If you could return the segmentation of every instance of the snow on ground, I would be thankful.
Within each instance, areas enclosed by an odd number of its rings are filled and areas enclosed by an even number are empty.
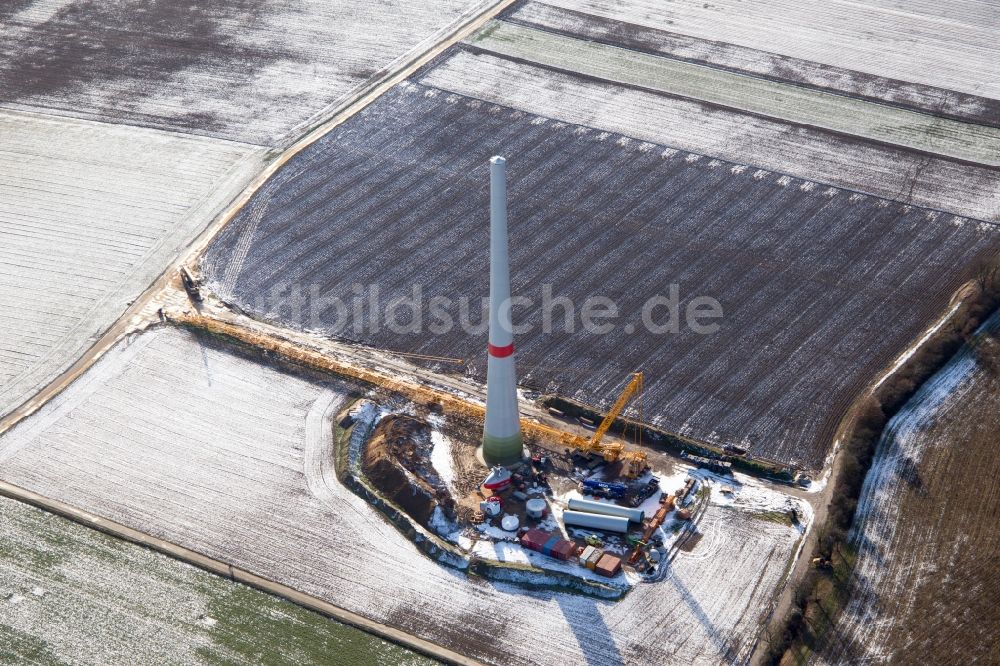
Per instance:
[[[1000,221],[1000,185],[992,169],[919,154],[806,127],[791,126],[786,123],[705,105],[694,100],[671,97],[543,68],[486,53],[478,54],[457,50],[418,78],[419,83],[565,122],[574,123],[741,164],[824,183],[985,220]]]
[[[933,336],[943,325],[947,323],[959,308],[962,302],[956,302],[940,319],[923,334],[921,338],[915,342],[904,352],[896,359],[892,366],[880,377],[871,390],[874,391],[900,368],[915,354],[917,350],[922,348],[925,342]]]
[[[299,666],[326,663],[332,651],[353,663],[424,663],[421,659],[401,648],[268,595],[195,568],[145,548],[114,539],[96,531],[7,498],[0,498],[0,661],[6,664],[177,664],[263,663]]]
[[[0,400],[0,415],[7,413],[69,366],[165,268],[178,252],[256,172],[260,165],[260,152],[245,145],[151,130],[0,111],[0,239]]]
[[[822,128],[868,139],[991,166],[1000,166],[1000,129],[936,116],[791,84],[668,58],[502,21],[494,21],[468,40],[476,47],[507,57],[603,80],[697,100],[711,104],[808,126]]]
[[[851,599],[838,622],[837,639],[821,663],[895,663],[895,650],[927,637],[927,598],[931,597],[932,609],[953,603],[948,577],[982,573],[973,570],[985,558],[996,556],[995,508],[999,494],[987,460],[980,469],[970,469],[968,460],[995,453],[996,431],[996,379],[978,365],[974,354],[966,348],[923,386],[887,426],[865,480],[850,537],[857,550]],[[985,607],[995,618],[995,598],[985,589],[961,589],[959,616],[932,621],[958,622],[960,631],[949,630],[936,638],[937,642],[974,635],[988,618],[975,615]],[[995,581],[995,566],[988,565],[987,579]],[[994,330],[1000,329],[1000,316],[991,319]],[[963,452],[949,452],[950,448],[962,448]]]
[[[750,513],[786,512],[793,509],[810,516],[811,508],[808,503],[786,494],[753,477],[738,472],[731,475],[721,475],[709,470],[675,462],[669,474],[652,473],[638,480],[655,475],[659,480],[659,487],[663,494],[672,495],[682,489],[688,477],[696,479],[696,483],[684,502],[684,507],[692,504],[699,492],[709,491],[708,502],[713,505],[728,507]],[[583,497],[575,488],[558,496],[553,512],[558,518],[569,499]],[[659,494],[654,494],[635,508],[642,509],[647,517],[651,517],[659,507]],[[600,498],[586,497],[592,501],[609,502]],[[602,478],[599,469],[591,478]]]
[[[1000,104],[984,97],[946,90],[940,87],[921,85],[883,75],[876,75],[776,53],[785,43],[768,42],[765,50],[677,33],[672,25],[652,21],[645,26],[558,7],[548,3],[526,2],[505,16],[505,20],[546,30],[670,57],[761,77],[814,87],[953,117],[992,124],[1000,118]],[[567,2],[563,5],[577,7],[580,3]]]
[[[455,474],[453,464],[453,454],[449,438],[440,431],[437,427],[433,427],[431,431],[431,438],[433,446],[431,454],[431,464],[448,489],[454,494],[455,482]],[[431,419],[428,419],[432,425],[435,425]]]
[[[665,3],[660,0],[630,0],[622,3],[603,0],[546,0],[546,4],[585,12],[592,15],[715,41],[729,43],[905,81],[1000,99],[1000,83],[994,73],[995,64],[1000,58],[1000,48],[994,34],[999,12],[990,0],[963,0],[944,4],[930,0],[879,0],[806,3],[790,0],[749,3],[738,0],[683,0]]]
[[[857,393],[948,308],[949,295],[967,279],[977,258],[1000,247],[1000,227],[955,221],[952,216],[772,173],[677,150],[632,136],[615,135],[410,83],[396,87],[295,158],[213,242],[201,264],[208,284],[237,307],[263,318],[274,312],[288,328],[309,327],[369,345],[410,353],[465,358],[464,375],[472,381],[485,381],[482,351],[486,333],[444,326],[428,336],[389,330],[375,306],[337,313],[313,298],[352,300],[353,283],[369,285],[383,303],[410,297],[413,285],[431,285],[453,303],[487,294],[479,222],[467,212],[478,209],[489,154],[518,154],[511,171],[511,261],[525,285],[548,285],[571,300],[599,293],[615,298],[620,316],[603,335],[578,329],[571,335],[545,327],[546,311],[536,294],[519,315],[529,330],[518,338],[522,384],[608,407],[621,391],[621,375],[599,372],[589,357],[647,370],[644,417],[663,429],[719,446],[738,445],[755,456],[819,470],[842,414]],[[665,335],[637,322],[645,302],[668,284],[682,284],[683,303],[697,294],[716,297],[725,309],[716,334],[700,335],[684,325],[664,346]],[[546,99],[556,108],[598,113],[612,99],[577,77],[594,95],[585,101],[551,86],[534,96],[508,79],[500,89],[516,105]],[[469,69],[465,77],[495,96],[489,77]],[[291,284],[300,285],[302,298],[273,298]],[[417,228],[415,251],[397,240]],[[650,107],[639,99],[612,118]],[[643,132],[663,119],[650,111],[649,121],[632,128]],[[235,259],[248,257],[236,280],[229,280]],[[546,191],[547,207],[531,204],[538,191]],[[260,221],[251,211],[273,203]],[[551,83],[551,72],[541,72],[539,86]],[[703,251],[707,237],[714,243],[711,257]],[[896,160],[885,173],[903,174]],[[878,327],[891,314],[896,327]],[[427,76],[450,66],[447,59]],[[769,155],[782,152],[766,142]],[[1000,187],[992,172],[989,187]]]
[[[0,21],[0,104],[27,111],[43,107],[49,113],[155,127],[264,145],[279,145],[299,135],[313,122],[434,44],[487,5],[483,0],[438,0],[431,2],[344,0],[298,0],[278,3],[259,0],[221,0],[205,5],[163,2],[113,3],[65,0],[57,11],[46,11],[46,0],[28,0],[23,8]]]
[[[756,632],[800,536],[798,531],[772,521],[748,520],[742,512],[709,504],[698,527],[708,536],[689,553],[679,551],[663,581],[637,585],[622,601],[614,602],[478,579],[429,559],[364,501],[337,482],[332,470],[333,419],[346,391],[336,384],[324,385],[257,364],[216,347],[214,343],[181,330],[155,329],[109,352],[83,378],[0,439],[3,479],[178,543],[491,663],[515,664],[717,663],[744,661],[754,643]],[[515,606],[518,621],[508,621]]]

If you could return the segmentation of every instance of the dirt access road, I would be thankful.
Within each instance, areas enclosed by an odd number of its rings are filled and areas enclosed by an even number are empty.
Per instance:
[[[285,151],[274,156],[262,171],[244,190],[231,192],[233,200],[225,212],[202,232],[190,245],[187,253],[174,260],[160,276],[93,345],[82,357],[30,399],[0,420],[0,435],[36,411],[78,377],[109,349],[127,335],[141,330],[157,320],[157,311],[166,294],[175,287],[179,268],[201,254],[210,242],[261,186],[288,160],[374,101],[380,96],[452,45],[461,41],[512,4],[515,0],[498,0],[464,22],[455,26],[442,40],[377,79],[350,99],[328,119],[309,129],[301,138]]]

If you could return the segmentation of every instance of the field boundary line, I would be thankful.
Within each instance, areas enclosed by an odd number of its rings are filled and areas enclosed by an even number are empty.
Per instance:
[[[418,86],[463,98],[497,106],[552,121],[574,125],[592,130],[651,144],[658,147],[678,152],[716,160],[724,164],[763,170],[771,175],[788,177],[794,181],[807,182],[826,187],[832,187],[847,193],[860,195],[991,226],[1000,229],[1000,219],[992,219],[937,207],[929,204],[915,203],[899,194],[879,194],[856,185],[838,184],[826,179],[798,175],[787,170],[771,167],[757,161],[741,161],[731,157],[724,157],[701,148],[685,148],[660,140],[647,139],[593,123],[566,119],[560,116],[524,110],[520,107],[469,92],[459,92],[422,79],[412,82]],[[995,170],[999,168],[899,146],[817,126],[779,120],[766,115],[725,106],[626,83],[619,83],[580,73],[572,70],[543,64],[515,56],[505,56],[463,41],[458,47],[473,55],[485,54],[527,66],[573,77],[590,83],[605,84],[609,83],[648,94],[674,99],[685,100],[712,108],[803,128],[885,148],[905,151],[917,155],[985,170]]]
[[[263,153],[263,168],[243,190],[222,207],[220,212],[183,248],[159,276],[114,323],[98,335],[95,343],[54,379],[5,415],[0,416],[0,435],[38,410],[84,372],[111,347],[130,333],[141,329],[155,320],[151,313],[144,311],[155,295],[168,287],[175,273],[184,265],[195,264],[214,239],[260,188],[290,159],[373,102],[447,49],[463,40],[492,18],[513,4],[517,0],[497,0],[484,7],[467,21],[454,26],[441,40],[413,56],[399,67],[344,101],[344,106],[330,118],[307,130],[306,134],[285,149],[274,148]]]
[[[938,109],[915,102],[878,96],[881,91],[868,91],[863,88],[864,80],[877,81],[880,88],[894,90],[902,86],[917,88],[924,97],[931,97],[938,106],[942,95],[959,96],[950,100],[951,105],[960,105],[965,99],[1000,111],[998,101],[971,93],[960,92],[932,84],[911,82],[904,79],[873,74],[849,67],[823,64],[800,57],[786,55],[757,47],[741,46],[735,43],[694,36],[631,22],[623,18],[596,17],[575,10],[545,5],[545,11],[557,13],[564,17],[571,17],[588,24],[575,30],[534,17],[520,15],[520,10],[502,18],[504,22],[560,35],[631,50],[772,81],[776,81],[812,90],[819,90],[894,107],[928,113],[935,116],[1000,129],[1000,115],[996,121],[976,115],[966,115],[946,109]],[[847,77],[857,89],[853,90],[826,85],[805,79],[786,79],[773,74],[769,68],[748,64],[739,58],[748,55],[756,55],[804,70],[835,73],[839,77]],[[664,42],[664,46],[653,46],[631,35],[627,38],[613,37],[606,31],[609,25],[656,37]],[[720,49],[725,53],[678,53],[686,48],[676,42]]]
[[[345,122],[449,48],[461,42],[518,0],[495,0],[466,22],[455,27],[439,41],[423,51],[419,52],[397,69],[347,100],[333,116],[306,131],[305,135],[285,149],[270,162],[217,219],[211,223],[191,245],[186,260],[179,263],[193,264],[199,260],[210,243],[228,224],[232,219],[271,178],[278,170],[299,153]]]
[[[482,666],[480,662],[406,632],[380,623],[321,599],[180,545],[151,535],[65,503],[0,480],[0,495],[38,508],[107,534],[142,546],[220,576],[276,596],[350,626],[443,662],[460,666]]]
[[[574,72],[620,85],[637,87],[651,92],[678,96],[741,112],[849,135],[914,151],[992,167],[1000,166],[988,144],[1000,142],[1000,129],[969,122],[944,118],[922,110],[907,109],[731,71],[563,35],[494,19],[484,30],[471,37],[469,44],[501,57],[514,57],[545,67]]]

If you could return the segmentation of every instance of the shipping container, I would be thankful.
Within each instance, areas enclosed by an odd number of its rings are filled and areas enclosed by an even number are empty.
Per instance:
[[[595,572],[606,577],[612,577],[618,574],[621,569],[621,560],[619,557],[609,554],[605,554],[599,561],[595,568]]]
[[[551,534],[542,530],[536,529],[531,529],[521,535],[520,540],[523,546],[534,550],[541,551],[545,543],[551,538]]]
[[[536,529],[531,529],[521,535],[520,542],[522,546],[560,560],[568,560],[575,554],[576,548],[575,544],[564,539],[559,535]]]
[[[589,546],[584,549],[580,556],[580,564],[591,570],[594,570],[598,561],[605,555],[604,551],[593,546]]]
[[[564,561],[568,560],[574,556],[576,552],[576,547],[574,543],[565,539],[561,539],[552,547],[550,556]]]

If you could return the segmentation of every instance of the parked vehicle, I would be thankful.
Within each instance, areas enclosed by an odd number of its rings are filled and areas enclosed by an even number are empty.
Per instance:
[[[580,492],[585,495],[591,495],[611,499],[621,499],[626,495],[628,488],[625,484],[616,482],[610,482],[588,479],[581,482]]]

